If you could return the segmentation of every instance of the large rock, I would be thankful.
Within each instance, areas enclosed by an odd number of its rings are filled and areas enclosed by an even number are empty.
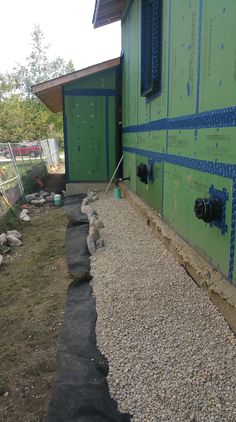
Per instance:
[[[25,196],[25,199],[27,203],[29,203],[33,200],[40,199],[40,194],[38,193],[31,193],[33,194],[29,194]]]
[[[8,235],[7,238],[7,244],[8,242],[9,246],[14,247],[18,247],[22,245],[22,244],[21,240],[16,237],[17,236],[12,235]]]
[[[7,239],[7,235],[4,233],[3,232],[0,236],[0,246],[2,246],[6,243]]]
[[[47,201],[43,198],[39,198],[41,199],[35,199],[31,200],[31,204],[33,205],[40,206],[44,205],[46,202]]]
[[[96,251],[96,246],[95,241],[93,236],[89,235],[87,237],[87,243],[88,249],[91,255],[95,255],[94,254]]]
[[[16,237],[21,240],[22,239],[22,235],[19,231],[15,230],[10,230],[8,231],[7,232],[7,236],[10,235],[12,235]]]

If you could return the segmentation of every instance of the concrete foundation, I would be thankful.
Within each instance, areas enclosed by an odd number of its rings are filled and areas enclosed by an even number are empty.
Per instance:
[[[102,192],[105,192],[108,183],[94,182],[89,183],[85,182],[81,182],[79,183],[67,183],[66,186],[66,191],[67,195],[76,195],[82,193],[88,193],[86,192],[90,189],[97,189]]]

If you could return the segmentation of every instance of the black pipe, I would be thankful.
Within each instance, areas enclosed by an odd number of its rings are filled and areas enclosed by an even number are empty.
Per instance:
[[[120,182],[127,180],[131,181],[130,180],[130,175],[129,177],[119,178],[118,178],[115,183],[116,187]]]

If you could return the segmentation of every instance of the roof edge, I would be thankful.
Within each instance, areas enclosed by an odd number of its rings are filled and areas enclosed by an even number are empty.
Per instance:
[[[92,22],[95,29],[121,20],[122,16],[123,13],[126,6],[126,1],[128,0],[96,0],[94,9],[93,18]]]
[[[63,75],[34,85],[31,87],[32,93],[37,95],[37,93],[47,89],[55,87],[59,85],[63,85],[74,81],[101,71],[107,70],[111,68],[116,67],[120,65],[120,57],[112,59],[89,66],[73,72],[68,74]]]

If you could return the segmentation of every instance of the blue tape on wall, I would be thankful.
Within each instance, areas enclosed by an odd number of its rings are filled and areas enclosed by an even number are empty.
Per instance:
[[[213,198],[220,199],[222,204],[221,218],[220,221],[216,220],[210,223],[211,227],[215,226],[221,230],[221,234],[224,235],[228,232],[228,227],[226,223],[226,203],[229,199],[229,195],[225,188],[221,190],[216,189],[212,184],[209,189],[209,193],[212,199]]]
[[[170,98],[170,57],[171,39],[171,18],[172,4],[172,0],[169,0],[169,11],[168,30],[168,71],[167,90],[167,119],[169,118]],[[166,131],[166,153],[168,153],[168,128]]]
[[[200,160],[191,158],[174,155],[170,155],[165,153],[160,153],[148,150],[145,150],[133,147],[123,147],[123,151],[153,159],[154,162],[163,162],[197,170],[207,173],[216,175],[228,178],[232,178],[236,177],[236,165],[232,164],[228,164],[204,160]]]
[[[109,179],[110,168],[109,163],[109,159],[110,155],[109,150],[109,99],[110,98],[106,97],[106,171],[107,179]]]
[[[196,102],[196,113],[200,112],[199,111],[199,104],[200,86],[200,80],[201,62],[201,44],[202,26],[202,0],[199,0],[199,18],[198,37],[198,59],[197,78],[197,83]]]
[[[236,127],[236,107],[234,106],[232,107],[226,108],[207,111],[192,115],[179,116],[174,118],[166,118],[149,122],[144,124],[129,126],[123,128],[123,133],[147,132],[151,131],[168,130],[175,130],[198,129],[209,128],[232,127]]]
[[[164,207],[164,162],[162,162],[162,199],[161,210],[161,214],[163,217]]]
[[[231,226],[230,250],[229,269],[228,278],[231,282],[233,278],[234,269],[234,265],[235,247],[235,239],[236,219],[236,180],[233,181],[232,198],[232,207]]]
[[[82,89],[75,89],[65,90],[64,95],[67,96],[115,96],[117,95],[117,91],[113,89],[108,89],[100,88],[102,89],[96,88],[92,89],[88,88],[84,88]]]

